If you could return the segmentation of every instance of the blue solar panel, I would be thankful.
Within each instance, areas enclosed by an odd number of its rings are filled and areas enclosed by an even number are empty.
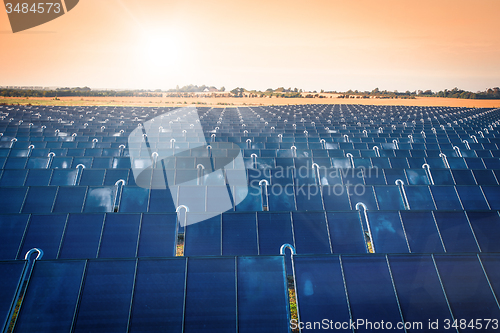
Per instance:
[[[297,210],[302,211],[317,211],[324,210],[323,205],[321,193],[321,186],[304,186],[302,187],[296,187],[295,190],[296,196]]]
[[[394,323],[402,321],[402,319],[386,259],[384,256],[343,256],[342,261],[343,269],[352,317],[352,321],[363,320],[374,323],[382,320]],[[358,327],[358,331],[363,332],[371,330],[364,327]],[[392,331],[401,332],[405,330],[394,327]]]
[[[446,250],[446,252],[479,252],[475,238],[473,234],[469,223],[464,213],[462,212],[434,212],[435,219]]]
[[[411,185],[430,185],[430,183],[426,174],[425,170],[421,169],[406,169],[405,172],[408,179],[408,183]],[[423,165],[419,161],[418,166]]]
[[[2,213],[19,213],[24,202],[25,196],[26,196],[27,188],[13,187],[15,188],[3,188],[0,192],[0,202],[2,209]]]
[[[155,189],[151,189],[150,192],[149,208],[149,212],[175,212],[175,207],[174,202],[178,201],[177,200],[177,188],[170,188],[170,191],[161,190]]]
[[[186,259],[181,258],[177,259],[155,259],[139,260],[137,268],[137,273],[134,288],[133,303],[131,311],[131,317],[129,329],[130,332],[158,332],[168,328],[169,332],[182,332],[185,295],[185,285]]]
[[[247,187],[239,186],[234,186],[233,190],[233,194],[234,202],[240,202],[235,208],[236,211],[262,211],[262,196],[260,187],[252,186]]]
[[[49,185],[50,179],[52,175],[52,170],[38,169],[31,169],[33,170],[28,170],[28,175],[25,184],[25,186],[45,186]]]
[[[491,209],[494,210],[500,210],[500,187],[496,186],[482,186],[482,189],[485,195]]]
[[[324,207],[326,211],[344,211],[351,210],[349,199],[348,191],[346,187],[336,185],[334,186],[323,186],[322,192],[323,196]]]
[[[331,253],[331,248],[325,216],[325,212],[292,212],[292,220],[295,239],[296,251],[300,254],[312,254]]]
[[[351,318],[346,292],[344,285],[341,264],[338,256],[312,257],[304,256],[306,257],[296,256],[294,260],[299,315],[302,322],[320,322],[324,319],[335,322],[349,322]],[[346,331],[352,331],[347,327]],[[314,331],[320,331],[319,328]]]
[[[367,213],[374,245],[376,252],[385,253],[405,253],[409,252],[406,236],[398,212],[376,212],[368,211]]]
[[[461,210],[463,209],[458,198],[455,188],[451,186],[432,186],[430,188],[436,205],[438,210],[449,210],[447,211],[456,210]]]
[[[3,260],[16,259],[20,246],[26,227],[29,215],[0,215],[0,259]]]
[[[38,248],[43,249],[44,254],[42,259],[56,259],[58,254],[63,233],[66,225],[67,215],[32,215],[28,225],[21,250],[18,255],[18,259],[24,258],[24,256],[31,248]]]
[[[237,327],[236,294],[236,264],[234,259],[230,258],[221,258],[203,259],[193,258],[188,260],[187,290],[184,333],[195,332],[235,332]]]
[[[327,217],[333,253],[366,253],[367,251],[366,244],[364,239],[365,237],[360,219],[359,212],[327,212]]]
[[[63,261],[59,262],[51,261],[45,262],[36,262],[30,280],[16,324],[15,328],[15,332],[67,332],[71,331],[75,311],[80,291],[83,275],[85,265],[85,261]]]
[[[8,169],[2,173],[2,176],[0,180],[0,186],[23,186],[26,178],[27,172],[29,170],[21,169],[16,169],[12,170]]]
[[[170,257],[175,255],[177,240],[176,236],[177,216],[176,214],[143,214],[141,224],[140,236],[138,250],[138,257]]]
[[[133,286],[136,264],[135,260],[122,260],[120,261],[92,261],[88,263],[85,280],[81,294],[81,298],[74,328],[74,332],[112,332],[127,331],[133,288]]]
[[[432,258],[428,255],[423,256],[409,255],[389,255],[389,263],[403,318],[408,322],[423,322],[422,329],[428,329],[429,319],[432,323],[439,319],[439,323],[444,323],[445,318],[453,321],[451,312],[448,307],[446,298],[443,292],[439,278]],[[417,329],[410,331],[419,331]]]
[[[483,194],[479,186],[457,186],[456,189],[459,195],[464,210],[489,210],[489,207]]]
[[[257,228],[256,213],[226,213],[222,215],[222,255],[258,255]]]
[[[375,186],[374,188],[379,208],[382,210],[403,210],[405,209],[402,197],[399,188],[396,186]]]
[[[259,252],[262,255],[278,255],[282,244],[294,244],[290,213],[257,212],[258,226]]]
[[[65,185],[74,185],[76,180],[77,174],[77,170],[75,169],[55,169],[53,172],[52,177],[50,183],[50,185],[64,186]]]
[[[101,238],[98,256],[100,258],[128,258],[136,256],[140,224],[141,216],[140,214],[107,214],[105,220]]]
[[[238,282],[237,286],[238,300],[237,304],[238,314],[238,332],[288,332],[288,315],[287,292],[285,286],[284,261],[282,257],[264,257],[260,258],[250,257],[239,257],[237,260],[237,276]]]
[[[492,288],[496,296],[497,300],[500,296],[500,254],[491,254],[483,253],[479,255],[480,259]]]
[[[22,212],[25,213],[50,213],[54,204],[55,196],[57,191],[57,187],[30,187],[24,204]]]
[[[428,186],[408,186],[404,189],[406,191],[410,209],[415,210],[434,210],[435,206]]]
[[[273,186],[269,186],[268,189],[269,210],[274,211],[295,211],[296,209],[294,187],[290,185],[283,186],[279,185],[275,185]]]
[[[119,212],[143,212],[147,211],[149,200],[149,189],[139,187],[129,186],[124,186],[122,191]]]
[[[59,255],[59,259],[73,259],[96,258],[98,252],[104,220],[104,214],[70,214],[68,219]]]
[[[190,218],[196,216],[190,213],[187,218],[188,218],[187,222],[188,224],[185,228],[185,245],[184,254],[187,256],[191,256],[215,255],[220,256],[222,251],[222,236],[221,217],[220,215],[206,219],[202,222],[198,223],[190,224]]]
[[[491,170],[472,170],[473,173],[475,178],[478,185],[491,185],[495,184],[496,186],[496,180]]]
[[[373,188],[372,186],[366,186],[352,187],[352,186],[347,188],[348,194],[350,198],[352,209],[354,210],[357,203],[361,202],[366,206],[368,210],[377,210],[378,208],[375,198]]]
[[[497,241],[500,237],[500,217],[497,212],[467,212],[468,218],[473,230],[476,239],[480,247],[482,252],[500,252],[500,243]]]
[[[84,200],[86,195],[87,189],[86,187],[59,187],[56,199],[53,208],[53,212],[64,213],[78,213],[82,211],[83,207]]]
[[[439,274],[449,303],[455,318],[464,319],[468,322],[481,318],[500,318],[500,310],[494,296],[492,291],[487,282],[486,277],[476,255],[465,256],[467,255],[446,256],[442,255],[435,255],[435,259]]]
[[[84,211],[85,213],[94,212],[112,212],[115,198],[116,188],[114,187],[89,187],[87,191],[87,196],[85,202]]]
[[[418,253],[437,253],[444,252],[444,250],[440,236],[433,215],[429,212],[421,212],[401,211],[400,214],[411,252]]]

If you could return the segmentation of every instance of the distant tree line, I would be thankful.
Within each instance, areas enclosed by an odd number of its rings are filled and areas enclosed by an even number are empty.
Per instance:
[[[161,93],[145,91],[146,90],[126,90],[122,91],[106,90],[92,90],[87,87],[82,88],[79,87],[75,88],[58,88],[55,90],[36,90],[14,89],[8,89],[4,88],[0,89],[0,96],[5,97],[18,97],[22,98],[27,97],[66,97],[70,96],[75,97],[162,97]]]
[[[434,92],[431,90],[419,90],[411,92],[409,91],[404,92],[381,90],[377,88],[371,91],[362,91],[354,90],[356,91],[349,90],[346,92],[340,94],[339,98],[371,98],[369,97],[378,98],[414,98],[418,96],[423,97],[442,97],[451,98],[474,99],[500,99],[500,90],[499,86],[494,88],[491,88],[484,91],[474,92],[467,91],[456,88],[449,90],[445,89],[444,91]],[[330,93],[338,93],[334,91]]]
[[[72,88],[66,87],[53,90],[45,89],[41,90],[27,89],[22,89],[0,88],[0,96],[5,97],[16,97],[20,98],[31,97],[64,97],[68,96],[79,97],[163,97],[161,89],[153,90],[125,90],[121,91],[109,90],[93,90],[88,87],[80,87]],[[412,92],[408,91],[404,92],[381,90],[376,88],[371,91],[367,91],[349,90],[346,92],[329,91],[325,93],[332,93],[340,94],[337,98],[398,98],[435,97],[457,98],[468,99],[500,99],[500,87],[495,87],[483,91],[473,92],[462,90],[457,88],[435,92],[431,90],[417,90]],[[306,93],[301,89],[280,87],[276,89],[270,88],[264,91],[253,90],[237,87],[229,92],[222,94],[211,94],[215,97],[255,97],[298,98],[302,97],[311,98],[321,98],[326,97],[313,91],[312,93]],[[168,90],[167,97],[195,97],[194,93],[207,91],[220,93],[225,91],[225,87],[217,88],[213,86],[198,85],[188,85],[181,88],[178,86],[174,89]],[[320,93],[324,93],[322,89]]]

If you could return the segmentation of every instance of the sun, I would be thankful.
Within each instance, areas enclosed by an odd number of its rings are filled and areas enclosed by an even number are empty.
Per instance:
[[[168,72],[176,71],[185,65],[183,61],[184,46],[181,37],[177,34],[170,32],[144,31],[140,36],[138,45],[136,49],[137,60],[143,68],[149,71],[163,72],[167,71]]]

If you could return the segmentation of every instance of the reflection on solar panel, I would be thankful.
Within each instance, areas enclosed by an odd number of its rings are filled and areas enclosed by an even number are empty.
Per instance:
[[[500,110],[438,107],[335,105],[272,106],[195,109],[202,131],[189,131],[195,124],[184,123],[174,108],[110,107],[0,106],[0,319],[3,331],[24,332],[160,332],[261,332],[320,331],[324,328],[361,332],[374,330],[381,321],[394,325],[389,331],[424,332],[430,323],[439,320],[441,332],[445,321],[500,319],[500,214]],[[39,261],[24,256],[31,248],[44,250]],[[138,136],[128,137],[147,123],[151,125]],[[283,247],[286,243],[296,252],[290,257]],[[133,169],[142,169],[139,181]],[[468,327],[459,331],[482,331]],[[412,326],[396,326],[400,321]]]

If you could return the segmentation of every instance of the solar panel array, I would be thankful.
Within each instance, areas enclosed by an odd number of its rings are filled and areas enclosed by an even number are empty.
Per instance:
[[[434,107],[334,105],[197,108],[203,133],[191,134],[181,122],[161,120],[175,108],[15,106],[0,106],[0,267],[0,321],[6,332],[15,321],[14,332],[159,332],[287,332],[291,330],[287,276],[293,276],[299,321],[345,323],[361,320],[376,322],[422,322],[425,329],[430,321],[458,320],[500,319],[500,183],[500,110]],[[151,150],[161,156],[176,154],[150,170],[149,178],[153,184],[163,172],[175,174],[175,182],[166,189],[138,187],[132,169],[152,162]],[[147,134],[148,151],[129,146],[128,135],[150,119],[161,123],[161,132]],[[221,211],[220,196],[228,192],[242,201],[231,209],[199,223],[180,226],[179,219]],[[44,251],[40,260],[25,260],[26,253],[34,247]],[[296,253],[292,259],[279,254],[282,244],[290,244]],[[175,211],[185,201],[195,213]],[[339,328],[346,331],[370,331],[367,326]],[[230,163],[223,177],[212,171]],[[241,151],[243,164],[230,158]],[[451,330],[463,332],[476,329],[460,326]],[[189,149],[202,144],[209,144],[211,149]],[[234,176],[244,169],[247,181]],[[199,181],[200,163],[206,171]],[[179,257],[179,240],[183,247],[183,255]]]

